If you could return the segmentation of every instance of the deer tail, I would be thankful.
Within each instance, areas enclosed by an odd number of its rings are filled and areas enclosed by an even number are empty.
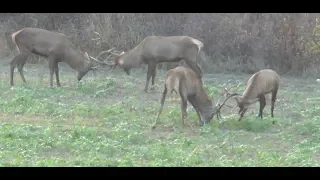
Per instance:
[[[20,52],[19,48],[16,43],[16,39],[15,41],[16,37],[16,35],[20,33],[23,29],[20,30],[13,33],[12,32],[12,36],[11,34],[13,44],[16,45],[16,49],[17,47],[18,52]]]
[[[204,46],[202,42],[198,40],[193,38],[192,41],[197,47],[198,49],[198,54],[200,52],[203,47]]]

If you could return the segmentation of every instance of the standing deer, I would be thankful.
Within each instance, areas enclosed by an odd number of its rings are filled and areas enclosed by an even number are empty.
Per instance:
[[[266,100],[265,95],[269,93],[272,93],[271,102],[271,115],[272,119],[274,116],[273,112],[279,86],[280,82],[280,78],[278,74],[274,71],[270,69],[264,69],[257,72],[251,76],[247,83],[246,89],[244,91],[242,95],[235,93],[231,95],[230,94],[228,90],[225,90],[228,96],[227,100],[232,97],[235,96],[239,95],[241,97],[235,97],[235,99],[237,103],[237,107],[239,107],[239,110],[240,118],[237,120],[240,121],[250,105],[258,101],[260,102],[260,107],[258,117],[262,118],[263,120],[263,110],[266,104]]]
[[[126,52],[123,52],[116,57],[114,64],[114,68],[117,66],[121,67],[129,76],[131,72],[131,68],[138,67],[142,64],[148,64],[147,78],[144,91],[147,92],[148,87],[151,76],[152,78],[152,87],[154,84],[156,73],[156,67],[158,63],[165,62],[178,62],[184,59],[187,64],[201,79],[202,77],[202,71],[198,64],[196,60],[198,55],[200,51],[203,47],[203,43],[197,39],[187,36],[171,36],[167,37],[163,36],[149,36],[141,41],[141,43],[134,48]]]
[[[34,28],[25,28],[15,32],[11,35],[13,43],[15,44],[19,53],[10,63],[11,67],[10,72],[10,85],[13,86],[13,82],[14,70],[17,66],[21,78],[24,83],[26,83],[23,72],[23,68],[28,58],[31,54],[39,55],[48,59],[49,63],[50,75],[50,87],[54,86],[53,85],[53,75],[55,72],[56,78],[56,83],[59,88],[61,85],[59,79],[59,72],[58,63],[63,61],[67,63],[73,69],[77,70],[78,74],[77,78],[79,82],[88,71],[97,69],[93,65],[93,64],[90,58],[102,64],[107,64],[98,61],[94,58],[88,55],[87,52],[83,53],[77,49],[75,47],[71,42],[64,34],[60,33],[53,32],[42,29]]]
[[[182,127],[187,116],[187,102],[189,101],[190,103],[196,111],[198,118],[201,127],[204,123],[209,123],[215,114],[217,115],[217,119],[221,118],[220,114],[220,110],[222,106],[224,106],[227,99],[220,105],[219,103],[220,99],[226,95],[220,97],[215,106],[212,100],[208,95],[205,90],[203,86],[203,82],[201,80],[195,72],[189,68],[181,66],[171,69],[166,73],[163,94],[162,92],[161,106],[159,110],[158,115],[156,120],[152,126],[153,130],[156,126],[163,108],[167,92],[179,94],[181,99],[181,108],[182,118],[181,117]]]

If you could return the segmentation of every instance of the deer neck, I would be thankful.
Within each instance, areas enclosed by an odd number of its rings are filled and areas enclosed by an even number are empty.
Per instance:
[[[129,51],[122,55],[123,56],[119,58],[119,64],[123,66],[123,67],[130,68],[139,67],[141,64],[142,63],[141,58],[141,48],[137,47]]]
[[[78,51],[71,48],[71,49],[68,50],[65,56],[64,61],[72,68],[76,70],[81,72],[85,71],[89,69],[91,64],[89,61],[85,61],[85,57]]]
[[[253,85],[249,85],[245,90],[242,96],[242,101],[248,102],[253,99],[255,99],[257,95],[256,93],[256,89]]]
[[[213,102],[205,92],[201,91],[201,93],[197,93],[195,97],[195,103],[200,112],[200,113],[202,117],[206,117],[208,115],[212,113],[213,109]]]

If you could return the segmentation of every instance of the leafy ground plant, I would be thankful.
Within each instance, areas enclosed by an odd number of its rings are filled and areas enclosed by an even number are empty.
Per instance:
[[[78,83],[74,72],[67,67],[61,66],[61,78],[62,87],[48,88],[48,74],[44,74],[43,79],[39,80],[38,73],[44,65],[25,65],[27,84],[23,86],[19,76],[15,76],[16,86],[10,89],[7,65],[2,65],[0,88],[1,97],[0,102],[0,166],[177,166],[319,166],[320,155],[320,108],[318,103],[320,95],[315,79],[296,79],[288,77],[281,77],[281,84],[275,109],[275,118],[276,124],[272,124],[272,119],[270,115],[270,97],[268,96],[263,120],[257,118],[258,110],[258,103],[252,106],[241,121],[237,121],[236,109],[232,114],[228,108],[223,111],[224,121],[219,121],[214,117],[211,123],[200,128],[197,124],[197,115],[189,103],[188,108],[189,116],[186,124],[191,124],[193,128],[188,125],[181,129],[180,121],[181,115],[179,98],[174,95],[169,96],[162,113],[159,126],[151,132],[150,125],[154,122],[159,108],[163,81],[165,72],[158,70],[155,89],[147,94],[143,91],[145,80],[145,70],[133,70],[132,75],[128,77],[121,69],[116,69],[112,73],[106,70],[96,76],[90,73]],[[224,88],[241,82],[245,84],[250,75],[205,74],[204,79],[205,87],[210,96],[214,97],[215,102]],[[243,91],[244,86],[238,89]]]

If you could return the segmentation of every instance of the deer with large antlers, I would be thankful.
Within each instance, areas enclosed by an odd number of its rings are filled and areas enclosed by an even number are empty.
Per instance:
[[[23,68],[28,58],[32,54],[39,55],[44,57],[48,59],[49,63],[50,75],[50,87],[54,86],[53,85],[53,74],[57,75],[56,76],[56,83],[59,88],[61,85],[59,79],[59,72],[58,63],[63,61],[67,63],[71,68],[77,70],[78,74],[77,78],[79,82],[87,72],[91,70],[94,70],[98,67],[93,65],[95,64],[90,60],[90,58],[101,64],[107,64],[107,63],[98,61],[98,60],[90,56],[89,56],[87,52],[83,53],[74,46],[71,42],[64,34],[55,32],[48,31],[43,29],[33,28],[25,28],[15,32],[11,35],[13,43],[15,44],[19,53],[10,63],[10,85],[13,86],[13,82],[14,70],[17,66],[21,78],[24,83],[26,82],[23,72]]]
[[[151,77],[152,79],[152,86],[154,86],[156,73],[156,67],[158,63],[165,62],[178,62],[184,60],[189,67],[202,79],[202,71],[198,64],[196,60],[199,53],[203,47],[203,43],[197,39],[187,36],[149,36],[141,41],[141,43],[132,49],[126,52],[122,52],[121,54],[117,54],[114,64],[114,68],[117,66],[121,67],[129,76],[131,72],[131,68],[138,67],[142,64],[148,64],[147,77],[144,91],[147,92],[148,86]]]
[[[209,123],[215,114],[217,115],[217,119],[221,119],[220,111],[223,105],[230,107],[229,105],[225,105],[226,100],[221,106],[219,103],[220,99],[226,95],[221,96],[218,101],[216,105],[214,105],[212,99],[208,95],[203,87],[203,83],[196,73],[192,69],[182,66],[178,66],[177,68],[171,69],[166,73],[165,78],[164,89],[162,95],[161,102],[161,106],[159,110],[158,115],[156,120],[152,126],[152,129],[154,129],[158,123],[161,112],[162,112],[167,93],[175,92],[179,95],[181,100],[182,126],[184,125],[184,122],[187,116],[187,102],[189,101],[190,103],[196,111],[198,118],[200,126],[201,126],[205,123]]]
[[[238,121],[240,121],[250,105],[253,104],[258,101],[260,102],[260,105],[258,117],[262,118],[263,120],[263,110],[266,105],[266,100],[265,95],[269,93],[271,93],[271,115],[272,119],[274,117],[274,113],[273,112],[278,90],[279,89],[280,79],[279,75],[274,71],[270,69],[264,69],[257,72],[251,76],[247,83],[247,84],[246,88],[242,94],[243,95],[236,93],[231,94],[226,88],[225,91],[227,95],[226,101],[230,98],[235,96],[235,99],[237,103],[237,107],[239,107],[240,108],[238,113],[240,114]]]

